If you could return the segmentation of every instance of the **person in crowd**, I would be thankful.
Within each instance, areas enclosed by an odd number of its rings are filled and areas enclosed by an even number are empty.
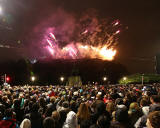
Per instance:
[[[5,110],[5,115],[4,113],[5,116],[4,117],[0,122],[0,128],[18,128],[18,125],[15,118],[13,118],[13,110],[10,108]]]
[[[13,106],[13,110],[16,114],[16,119],[19,124],[21,123],[19,122],[22,122],[24,114],[23,112],[24,112],[21,108],[20,104],[21,106],[21,101],[19,99],[15,99],[14,102]]]
[[[129,111],[128,110],[129,117],[131,121],[131,125],[134,125],[137,121],[143,114],[137,102],[134,102],[130,104]]]
[[[29,101],[28,105],[24,106],[24,114],[29,114],[31,112],[32,104],[33,106],[33,101]]]
[[[39,110],[38,111],[43,115],[45,112],[47,108],[46,103],[46,101],[42,96],[39,100]]]
[[[73,100],[71,100],[70,102],[70,106],[69,104],[71,110],[75,112],[76,113],[77,113],[78,107],[79,106],[78,103]]]
[[[31,128],[31,121],[30,120],[25,118],[20,125],[20,128]]]
[[[5,110],[5,106],[4,105],[0,103],[0,121],[3,119]]]
[[[123,99],[122,98],[118,98],[115,100],[116,108],[122,108],[126,107],[124,104]]]
[[[53,112],[54,111],[56,110],[55,100],[57,99],[53,96],[51,98],[50,96],[50,101],[48,105],[47,104],[47,108],[51,108]]]
[[[99,117],[99,116],[103,115],[108,116],[108,119],[109,117],[111,121],[111,117],[108,111],[106,111],[106,106],[104,102],[102,101],[98,101],[98,103],[97,101],[95,105],[94,103],[94,110],[91,114],[91,120],[92,124],[95,124],[97,121]]]
[[[118,108],[115,113],[115,121],[112,121],[111,128],[133,128],[133,125],[132,125],[128,115],[128,111],[126,107],[122,107],[124,108]]]
[[[77,115],[78,123],[79,124],[81,124],[82,121],[88,120],[89,122],[90,118],[90,113],[88,107],[86,103],[81,103],[78,109]]]
[[[50,99],[50,101],[46,108],[46,110],[44,115],[45,117],[49,117],[53,114],[51,113],[56,110],[55,99],[56,98],[52,96]]]
[[[149,105],[150,105],[148,100],[146,98],[142,98],[140,102],[140,106],[142,111],[144,115],[148,115],[149,111]]]
[[[56,128],[55,124],[55,120],[53,118],[49,117],[48,117],[44,119],[43,123],[43,127],[46,128]]]
[[[155,107],[160,106],[160,96],[158,95],[152,95],[150,98],[150,100],[151,104],[149,109],[150,109],[151,112],[153,110],[151,109],[157,108]]]
[[[160,124],[159,126],[160,122],[159,124],[160,120],[160,111],[153,111],[155,112],[151,112],[148,116],[146,125],[147,127],[148,128],[160,128]]]
[[[111,122],[110,121],[110,117],[107,117],[106,115],[103,115],[99,116],[99,117],[96,123],[96,124],[93,125],[89,128],[110,128],[110,124]]]
[[[69,109],[65,109],[60,111],[59,112],[60,116],[59,123],[60,126],[58,127],[62,128],[66,120],[68,112],[71,111]],[[57,110],[57,112],[58,112],[58,111]]]
[[[78,127],[77,116],[76,118],[76,113],[72,111],[70,111],[67,115],[66,121],[64,123],[63,128],[77,128]]]
[[[55,120],[55,124],[56,128],[62,128],[59,126],[61,126],[59,122],[60,122],[60,116],[59,112],[55,111],[54,112],[53,110],[52,115],[51,117]],[[63,121],[63,123],[64,123],[64,122]]]
[[[81,121],[80,126],[79,124],[78,128],[90,128],[91,124],[90,120],[85,120]]]
[[[112,115],[115,110],[115,105],[113,101],[109,101],[106,106],[106,109],[109,113],[111,117]]]
[[[39,104],[38,103],[34,103],[32,106],[31,113],[27,114],[26,116],[31,122],[31,128],[44,128],[42,127],[43,125],[42,126],[43,119],[42,115],[39,111],[38,113],[39,108]]]
[[[98,118],[97,122],[97,126],[100,128],[109,128],[110,126],[110,117],[104,116],[106,115],[102,115]]]
[[[5,107],[7,109],[11,107],[9,99],[8,100],[7,96],[3,96],[2,99],[2,103]]]

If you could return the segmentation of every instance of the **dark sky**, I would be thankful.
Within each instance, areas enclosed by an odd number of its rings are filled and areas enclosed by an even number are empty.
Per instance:
[[[124,30],[119,37],[119,43],[116,48],[118,52],[115,60],[125,65],[130,72],[133,73],[139,72],[142,73],[154,73],[155,71],[154,66],[155,62],[154,58],[156,54],[160,52],[160,10],[158,0],[96,0],[7,0],[3,1],[0,1],[0,5],[3,11],[0,17],[0,45],[8,45],[14,48],[0,48],[0,60],[2,61],[10,59],[17,59],[21,57],[25,57],[29,56],[31,52],[35,53],[34,48],[36,49],[37,44],[32,40],[32,36],[35,32],[36,26],[41,25],[45,20],[48,21],[52,14],[55,15],[56,9],[61,8],[68,13],[73,15],[77,17],[82,14],[86,10],[91,8],[97,10],[100,17],[103,17],[111,19],[118,19],[124,27],[126,27],[129,29]],[[30,47],[34,47],[31,50]]]

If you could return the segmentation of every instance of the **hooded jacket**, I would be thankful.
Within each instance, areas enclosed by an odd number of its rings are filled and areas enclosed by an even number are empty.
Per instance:
[[[78,124],[77,120],[76,113],[72,111],[70,111],[67,115],[66,121],[64,123],[63,128],[76,128]]]

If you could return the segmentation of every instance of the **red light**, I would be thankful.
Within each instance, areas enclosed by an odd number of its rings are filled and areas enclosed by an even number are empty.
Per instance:
[[[6,81],[10,81],[10,77],[6,77]]]

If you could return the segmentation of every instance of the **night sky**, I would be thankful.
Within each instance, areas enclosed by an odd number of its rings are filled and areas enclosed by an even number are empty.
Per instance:
[[[22,57],[26,58],[30,58],[34,56],[41,55],[39,46],[41,38],[41,33],[48,23],[50,24],[54,18],[54,24],[60,24],[65,18],[74,20],[73,17],[79,18],[86,10],[91,9],[96,10],[100,18],[106,18],[110,20],[119,20],[124,27],[124,28],[119,37],[119,42],[116,48],[118,52],[117,53],[115,60],[125,65],[130,73],[155,73],[154,66],[155,62],[154,58],[157,53],[160,53],[160,8],[157,0],[93,0],[0,0],[0,7],[2,8],[2,12],[0,15],[0,45],[6,45],[11,48],[0,48],[0,61],[5,61],[11,59],[17,60]]]

